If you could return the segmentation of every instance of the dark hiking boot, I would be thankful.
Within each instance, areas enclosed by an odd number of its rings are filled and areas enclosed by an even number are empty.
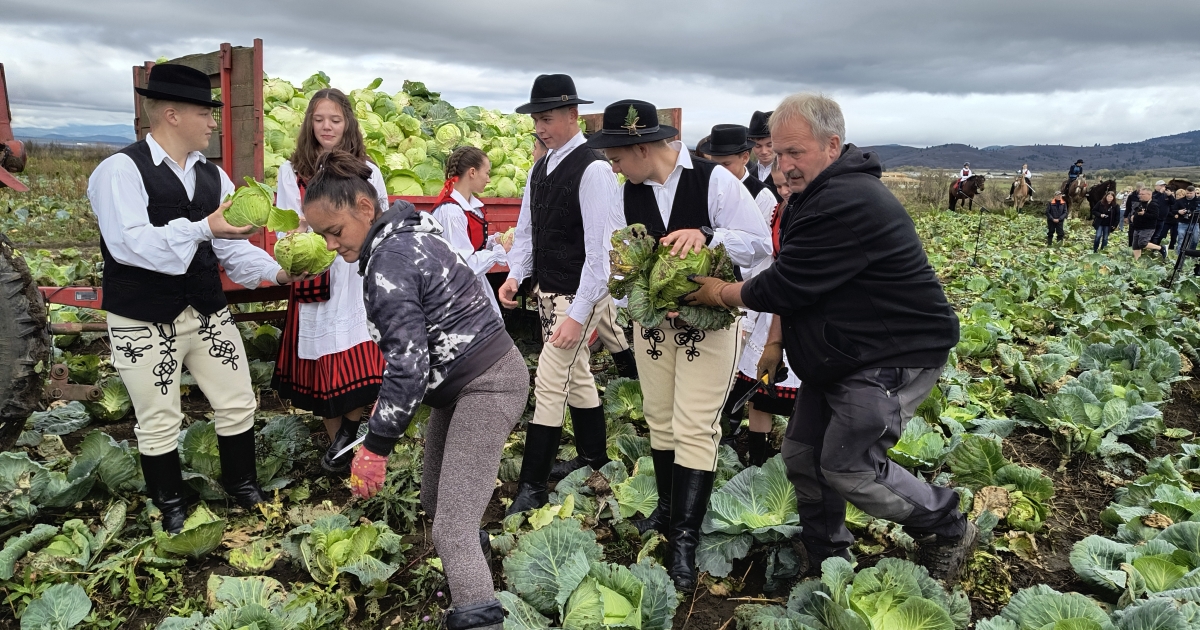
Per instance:
[[[617,370],[618,376],[633,379],[638,379],[638,373],[634,354],[631,348],[626,350],[611,354]]]
[[[559,446],[563,427],[551,427],[533,424],[529,424],[526,431],[526,438],[517,493],[505,514],[507,516],[532,509],[540,508],[548,503],[547,483]]]
[[[471,604],[464,606],[457,606],[446,616],[445,625],[448,630],[501,630],[504,622],[504,612],[499,600],[493,600]]]
[[[260,503],[268,502],[268,497],[258,484],[257,477],[254,433],[252,429],[233,436],[217,436],[221,465],[221,483],[225,490],[239,506],[249,509]]]
[[[674,450],[659,450],[651,449],[651,455],[653,460],[656,485],[658,496],[657,505],[647,518],[631,521],[641,535],[653,530],[665,535],[669,532],[672,492],[672,482],[675,454]]]
[[[927,569],[931,577],[949,587],[957,582],[963,568],[972,556],[979,538],[979,530],[975,523],[968,518],[964,534],[956,539],[933,534],[916,539],[918,547],[918,563]]]
[[[585,466],[598,470],[608,462],[606,438],[606,423],[602,407],[588,408],[580,408],[570,407],[576,448],[579,455],[571,460],[555,463],[551,470],[548,478],[548,482],[558,482],[574,471]]]
[[[697,585],[696,551],[700,537],[700,527],[707,508],[715,476],[714,472],[691,469],[676,464],[673,468],[670,528],[668,538],[669,574],[677,590],[685,593],[693,591]]]
[[[320,463],[323,469],[330,473],[343,474],[350,469],[354,455],[354,451],[348,451],[340,457],[336,457],[339,452],[357,439],[361,421],[350,421],[343,419],[342,423],[322,458]]]
[[[849,562],[854,562],[849,552],[844,550],[839,553],[831,555],[818,553],[809,549],[799,534],[791,538],[791,547],[799,562],[800,570],[797,576],[797,582],[812,578],[819,578],[822,574],[822,565],[824,561],[835,555],[843,558]]]
[[[142,454],[140,460],[149,498],[160,512],[163,530],[171,534],[177,534],[183,529],[187,505],[178,451],[173,450],[166,454],[154,456]]]

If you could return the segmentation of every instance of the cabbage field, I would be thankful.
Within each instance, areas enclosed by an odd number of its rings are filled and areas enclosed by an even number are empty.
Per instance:
[[[485,150],[491,163],[491,182],[482,197],[517,197],[521,195],[532,162],[533,124],[530,116],[504,113],[475,106],[456,108],[420,82],[405,81],[401,90],[391,94],[381,90],[382,80],[377,78],[366,87],[347,92],[365,138],[367,153],[381,170],[390,195],[417,196],[438,194],[444,182],[444,160],[457,146],[470,145]],[[266,78],[264,85],[264,159],[266,180],[273,185],[278,168],[292,153],[311,96],[318,90],[330,87],[330,77],[318,71],[298,87],[280,78]]]
[[[912,207],[911,214],[962,323],[962,337],[940,381],[889,456],[936,483],[953,486],[985,535],[960,584],[948,590],[908,560],[914,541],[901,527],[849,508],[856,564],[828,561],[819,579],[797,581],[801,560],[790,540],[800,530],[794,495],[778,455],[759,468],[745,466],[741,437],[724,446],[698,557],[703,576],[695,593],[676,594],[662,564],[663,540],[655,534],[641,540],[628,521],[651,511],[657,500],[639,383],[618,377],[606,352],[592,356],[608,422],[610,463],[599,470],[580,469],[557,484],[546,509],[504,519],[520,467],[523,433],[519,428],[508,441],[484,525],[491,535],[494,576],[509,630],[624,628],[692,630],[941,630],[1200,629],[1200,390],[1190,380],[1200,341],[1195,305],[1200,285],[1189,269],[1171,290],[1164,287],[1170,267],[1149,256],[1136,263],[1118,233],[1107,250],[1092,255],[1089,226],[1071,221],[1066,245],[1045,248],[1043,220],[987,214],[977,257],[973,256],[978,216]],[[179,446],[186,480],[201,499],[180,535],[164,535],[144,498],[128,396],[110,364],[107,338],[92,333],[55,337],[55,361],[68,364],[73,382],[99,384],[104,396],[97,403],[59,403],[30,417],[16,448],[0,457],[0,628],[382,628],[434,630],[451,602],[419,499],[423,421],[419,417],[391,456],[385,488],[370,500],[351,499],[346,479],[325,475],[317,462],[328,442],[321,419],[292,408],[268,388],[281,333],[274,325],[241,324],[260,404],[256,424],[259,479],[274,500],[253,513],[238,508],[222,494],[215,433],[204,398],[188,375],[183,378],[186,427]],[[6,231],[18,243],[40,284],[94,284],[99,274],[92,252],[94,224],[48,190],[23,197],[0,191]],[[406,115],[420,122],[426,165],[439,127],[427,127],[428,110],[438,105],[411,86],[393,117],[378,113],[404,98],[376,94],[369,110],[386,124]],[[82,224],[46,243],[24,221],[52,221],[57,211]],[[514,317],[509,325],[533,373],[538,348],[524,320]],[[103,313],[55,306],[52,321],[94,321]],[[455,128],[484,142],[516,135],[486,135],[456,111]],[[629,258],[626,263],[652,285],[653,264]],[[278,305],[244,305],[243,310],[272,310]],[[776,446],[785,422],[776,418]],[[575,455],[565,442],[559,457]]]

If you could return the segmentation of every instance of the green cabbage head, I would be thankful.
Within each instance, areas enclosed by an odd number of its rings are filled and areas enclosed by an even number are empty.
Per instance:
[[[248,226],[265,227],[273,231],[288,231],[296,229],[299,225],[299,215],[291,210],[282,210],[274,206],[274,191],[267,185],[256,181],[248,175],[245,179],[246,185],[236,190],[234,194],[225,200],[232,199],[232,204],[224,210],[223,216],[229,224],[235,227],[244,227]]]
[[[336,256],[336,252],[328,250],[325,239],[321,236],[313,232],[301,232],[288,235],[276,242],[274,250],[275,258],[282,268],[290,274],[295,275],[302,273],[317,274],[322,272],[330,266]]]
[[[655,261],[649,277],[650,296],[655,308],[678,308],[680,298],[699,289],[699,285],[687,279],[691,275],[709,275],[712,261],[712,251],[706,248],[688,253],[686,257],[681,259],[676,255],[671,255],[671,248],[664,246],[658,249],[655,255]]]

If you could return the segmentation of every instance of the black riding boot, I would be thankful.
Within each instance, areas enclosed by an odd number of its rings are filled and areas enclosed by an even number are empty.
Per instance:
[[[140,454],[140,461],[149,497],[157,509],[161,512],[163,530],[173,534],[181,532],[186,516],[186,501],[184,491],[185,485],[182,478],[178,450],[173,450],[168,453],[155,456]]]
[[[574,431],[574,439],[578,455],[571,460],[557,463],[552,467],[548,481],[557,482],[576,470],[585,466],[590,466],[596,471],[609,461],[606,450],[606,423],[602,407],[588,408],[569,407]]]
[[[557,453],[563,427],[551,427],[529,423],[527,430],[522,463],[517,493],[505,516],[545,506],[548,501],[547,481]]]
[[[671,511],[669,537],[669,573],[678,591],[689,592],[695,589],[697,580],[696,551],[700,537],[700,527],[707,508],[714,481],[714,472],[691,469],[675,464],[673,471]]]
[[[342,423],[322,458],[320,463],[323,469],[332,473],[344,473],[349,470],[354,456],[353,451],[349,451],[340,457],[336,457],[337,453],[356,440],[361,423],[361,421],[350,421],[343,418]]]
[[[239,506],[249,509],[260,503],[268,502],[268,498],[259,485],[257,479],[254,431],[251,429],[234,436],[217,436],[222,470],[221,479],[223,487]]]
[[[665,535],[669,533],[672,499],[672,484],[675,450],[659,450],[651,449],[651,454],[654,464],[655,479],[658,495],[657,505],[648,518],[631,521],[642,536],[653,529]]]
[[[500,602],[494,599],[489,601],[476,603],[463,606],[457,606],[446,616],[445,625],[448,630],[499,630],[503,627],[504,619],[504,612]]]
[[[611,354],[619,376],[625,378],[638,379],[638,374],[635,357],[631,348],[626,350]]]

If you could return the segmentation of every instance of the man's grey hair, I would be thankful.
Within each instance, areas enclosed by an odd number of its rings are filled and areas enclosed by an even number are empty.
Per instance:
[[[821,141],[826,141],[837,135],[839,147],[845,142],[845,125],[842,110],[836,101],[821,94],[807,93],[798,93],[786,97],[774,111],[769,120],[769,126],[772,132],[783,125],[793,122],[798,119],[804,120],[810,127],[814,136]]]

